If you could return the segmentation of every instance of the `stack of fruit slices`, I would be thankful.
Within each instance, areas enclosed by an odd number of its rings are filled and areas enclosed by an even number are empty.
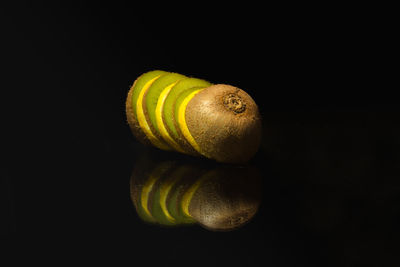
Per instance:
[[[257,106],[251,97],[241,89],[233,86],[222,84],[213,85],[208,81],[196,78],[187,77],[183,75],[159,70],[145,73],[138,77],[129,91],[126,103],[127,120],[136,138],[143,143],[151,145],[163,150],[171,150],[195,156],[203,156],[221,162],[239,163],[248,161],[257,151],[261,141],[261,120]]]
[[[170,160],[158,162],[143,161],[136,165],[132,173],[130,187],[132,201],[140,218],[147,223],[170,227],[197,224],[211,230],[233,230],[242,226],[251,220],[258,210],[261,198],[261,179],[256,169],[249,167],[244,167],[221,166],[213,167]]]

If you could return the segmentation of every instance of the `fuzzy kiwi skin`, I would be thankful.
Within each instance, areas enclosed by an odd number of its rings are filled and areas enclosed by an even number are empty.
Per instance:
[[[219,162],[230,163],[244,163],[250,160],[258,150],[261,142],[262,132],[262,128],[261,117],[257,106],[253,99],[244,91],[234,86],[223,84],[216,84],[202,90],[198,93],[188,102],[185,113],[185,118],[188,129],[196,142],[200,148],[200,153],[207,158],[213,159]]]
[[[160,77],[167,74],[167,72],[159,70],[150,71],[143,74],[138,77],[133,84],[130,89],[128,93],[125,105],[126,109],[126,113],[127,121],[132,133],[136,138],[140,142],[146,145],[153,145],[149,139],[145,133],[142,129],[139,123],[137,116],[136,103],[138,98],[137,98],[144,85],[149,81],[157,77]]]

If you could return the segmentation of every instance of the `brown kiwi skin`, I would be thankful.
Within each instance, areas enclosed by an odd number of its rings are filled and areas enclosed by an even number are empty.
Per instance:
[[[127,98],[125,103],[126,109],[127,121],[132,133],[138,141],[145,145],[149,146],[153,146],[151,142],[141,128],[138,121],[135,116],[134,113],[132,105],[133,105],[132,101],[132,97],[135,85],[137,81],[141,77],[137,78],[133,84],[128,92]]]
[[[199,146],[203,156],[213,159],[219,162],[230,163],[244,163],[250,160],[258,150],[261,142],[262,132],[262,123],[258,108],[251,96],[239,88],[230,85],[222,84],[216,84],[202,90],[191,99],[186,108],[185,115],[186,123],[191,134]]]

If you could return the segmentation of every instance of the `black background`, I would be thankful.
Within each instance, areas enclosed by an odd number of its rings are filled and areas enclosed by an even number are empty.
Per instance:
[[[197,4],[183,6],[151,3],[147,6],[127,3],[63,4],[20,3],[2,8],[2,62],[4,67],[1,92],[3,131],[2,149],[5,159],[1,172],[1,232],[26,248],[40,247],[38,240],[44,240],[45,249],[62,261],[81,255],[87,260],[126,259],[132,264],[200,265],[297,266],[393,266],[398,265],[396,242],[399,237],[399,186],[400,134],[396,93],[399,84],[394,81],[396,58],[395,33],[390,29],[395,17],[375,7],[259,6],[204,6]],[[253,160],[263,175],[264,199],[256,218],[242,229],[229,233],[213,233],[199,227],[169,230],[142,224],[129,198],[129,179],[134,163],[146,150],[131,135],[124,114],[126,93],[139,74],[155,69],[172,71],[218,83],[232,84],[245,90],[256,100],[264,120],[264,137],[262,147]],[[49,260],[49,254],[35,254],[40,260]]]

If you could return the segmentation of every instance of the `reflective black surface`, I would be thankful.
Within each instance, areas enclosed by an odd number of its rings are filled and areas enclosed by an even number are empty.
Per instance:
[[[161,158],[153,153],[145,153],[136,163],[132,172],[130,183],[130,189],[131,199],[140,218],[145,222],[165,227],[176,227],[197,224],[211,231],[232,231],[242,227],[252,220],[257,212],[261,202],[261,191],[262,179],[257,167],[247,164],[238,165],[228,164],[221,164],[207,160],[188,157],[180,157],[171,153],[164,153]]]
[[[174,18],[160,11],[159,17],[149,20],[147,12],[135,4],[82,4],[76,7],[72,3],[47,5],[22,4],[2,11],[4,56],[7,71],[2,80],[2,132],[1,147],[3,154],[0,185],[0,231],[9,249],[16,248],[20,259],[29,257],[24,251],[34,254],[30,260],[48,261],[54,256],[53,266],[69,260],[74,265],[85,260],[88,265],[108,259],[111,266],[120,260],[139,266],[399,266],[400,210],[400,132],[398,100],[393,92],[393,69],[382,59],[391,59],[391,36],[374,23],[351,16],[341,25],[337,19],[315,20],[286,13],[265,15],[264,9],[247,20],[240,19],[244,7],[240,5],[239,13],[208,11],[207,21],[198,19],[201,14],[186,13]],[[184,227],[168,227],[143,222],[132,200],[131,176],[146,158],[150,165],[172,160],[177,168],[189,163],[199,167],[200,171],[231,169],[216,163],[147,148],[135,141],[125,120],[124,103],[129,87],[137,76],[150,69],[162,69],[209,80],[215,83],[228,83],[245,89],[258,104],[263,120],[263,144],[249,165],[259,173],[261,199],[254,214],[248,222],[230,231],[214,231],[197,222]],[[241,194],[239,179],[234,190],[225,190],[227,195]],[[259,198],[244,186],[243,196]],[[173,175],[160,177],[160,184],[173,180]],[[191,31],[183,31],[182,25],[191,25]],[[218,187],[224,192],[224,181]]]
[[[397,261],[400,215],[400,195],[399,170],[400,150],[399,127],[390,113],[345,112],[279,113],[266,113],[264,141],[262,147],[250,164],[260,173],[262,198],[256,213],[247,223],[237,229],[227,232],[214,231],[196,224],[179,227],[170,227],[144,222],[132,201],[132,175],[136,168],[148,168],[149,164],[154,166],[173,160],[175,171],[186,164],[201,166],[203,172],[216,168],[222,168],[219,164],[145,147],[133,141],[122,142],[110,140],[99,148],[77,145],[69,148],[77,151],[74,158],[64,157],[43,162],[41,176],[31,164],[27,170],[15,170],[14,175],[24,172],[28,175],[22,179],[16,179],[13,184],[16,198],[16,235],[38,233],[45,236],[55,233],[56,242],[70,235],[80,234],[76,240],[94,240],[107,251],[114,248],[102,238],[111,235],[123,249],[139,251],[144,262],[156,252],[163,258],[153,261],[172,263],[182,259],[186,261],[198,256],[199,251],[207,255],[197,260],[199,264],[207,264],[212,258],[216,266],[222,264],[270,264],[274,266],[393,266]],[[185,179],[196,179],[196,175]],[[168,175],[160,179],[171,179]]]

